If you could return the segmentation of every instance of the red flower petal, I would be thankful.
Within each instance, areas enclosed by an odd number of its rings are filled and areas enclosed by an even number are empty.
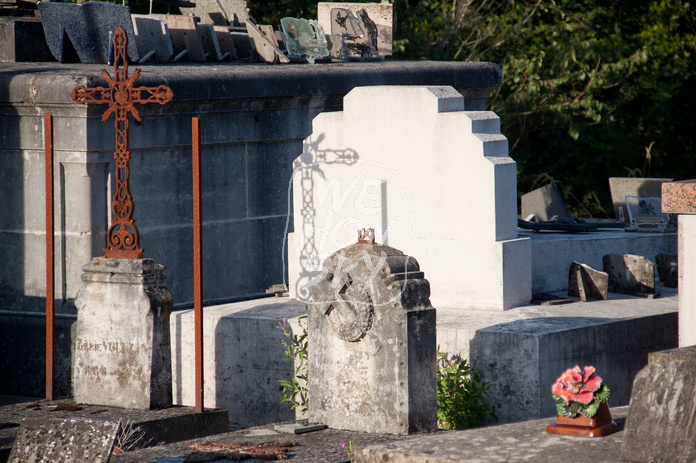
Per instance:
[[[580,394],[575,394],[572,400],[575,401],[581,402],[586,405],[590,403],[593,399],[595,395],[591,392],[584,392]]]

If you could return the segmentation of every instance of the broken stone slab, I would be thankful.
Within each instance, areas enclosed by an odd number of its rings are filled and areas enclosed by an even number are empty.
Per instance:
[[[52,2],[43,2],[38,5],[42,20],[46,41],[53,56],[61,63],[72,62],[107,64],[109,60],[110,38],[110,33],[114,33],[120,26],[126,33],[128,40],[127,54],[130,60],[136,62],[139,58],[129,7],[124,5],[99,2],[74,3]]]
[[[165,21],[168,27],[175,56],[180,54],[186,50],[191,60],[195,62],[201,62],[206,61],[208,57],[203,47],[203,42],[202,33],[197,27],[197,18],[192,16],[176,15],[152,15],[159,17]]]
[[[655,257],[658,275],[660,280],[666,287],[673,288],[678,288],[678,254],[661,254],[656,255]]]
[[[604,272],[593,269],[584,263],[573,262],[570,267],[569,271],[568,290],[568,295],[572,297],[579,297],[582,302],[586,302],[590,299],[608,300],[609,276]]]
[[[149,52],[154,50],[157,61],[161,63],[165,63],[172,59],[174,51],[167,23],[160,17],[145,15],[131,15],[138,51],[141,56],[145,56]]]
[[[634,382],[622,448],[622,460],[633,462],[687,462],[696,460],[696,428],[693,424],[696,410],[696,346],[692,346],[649,354],[648,365],[639,372]]]
[[[571,216],[555,184],[551,183],[525,194],[521,198],[521,218],[526,221],[530,215],[534,215],[537,221],[549,221],[555,216],[562,218],[569,218]]]
[[[3,44],[0,48],[0,62],[36,62],[55,61],[47,44],[42,25],[41,20],[36,18],[7,17],[9,18],[0,17],[0,43]]]
[[[660,294],[655,291],[655,264],[646,257],[627,254],[608,254],[603,256],[603,269],[609,276],[609,289],[614,292],[640,296],[656,296]]]
[[[77,462],[108,463],[120,428],[120,422],[74,419],[26,419],[22,423],[14,444],[8,461],[12,463],[41,462],[64,463]]]

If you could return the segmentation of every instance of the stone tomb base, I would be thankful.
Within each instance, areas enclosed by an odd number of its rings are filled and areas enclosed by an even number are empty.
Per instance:
[[[164,267],[149,259],[94,258],[89,264],[83,266],[82,287],[76,298],[75,304],[78,309],[78,316],[73,339],[73,358],[72,373],[73,395],[78,403],[97,404],[139,409],[162,408],[172,405],[169,318],[172,307],[172,298],[165,285]]]
[[[75,401],[66,399],[50,401],[21,397],[0,395],[0,422],[10,425],[0,429],[0,462],[7,461],[14,441],[20,430],[19,426],[26,419],[46,424],[53,420],[66,421],[121,422],[122,427],[129,426],[143,436],[137,447],[148,447],[204,437],[227,432],[229,428],[227,411],[219,409],[213,410],[206,410],[201,414],[190,407],[173,407],[157,410],[139,410],[93,405],[80,404],[75,407]],[[75,459],[74,461],[95,461]]]
[[[550,391],[553,382],[566,369],[576,365],[594,365],[611,389],[610,406],[628,405],[633,381],[637,373],[646,365],[649,352],[672,348],[677,346],[677,291],[658,285],[663,297],[651,300],[610,293],[607,301],[580,302],[553,307],[525,306],[502,312],[437,308],[437,342],[441,350],[469,359],[474,369],[481,371],[484,380],[491,382],[490,395],[501,423],[555,416],[555,408]],[[229,410],[230,426],[241,427],[294,419],[295,414],[287,404],[282,404],[278,381],[292,376],[292,364],[283,361],[282,332],[275,327],[285,318],[298,334],[297,318],[305,313],[304,304],[284,298],[270,298],[208,307],[204,311],[204,334],[205,402],[207,407],[221,407]],[[174,395],[174,404],[193,405],[193,310],[173,312],[171,321]]]

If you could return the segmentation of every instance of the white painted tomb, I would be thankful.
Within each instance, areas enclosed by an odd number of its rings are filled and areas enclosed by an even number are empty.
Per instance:
[[[529,239],[518,237],[517,216],[516,163],[509,157],[507,140],[500,132],[500,120],[494,113],[485,111],[465,111],[463,96],[451,87],[419,87],[377,86],[356,88],[344,97],[344,111],[321,114],[313,120],[313,134],[304,142],[304,152],[297,158],[293,175],[294,232],[288,234],[288,283],[291,297],[306,301],[310,298],[309,283],[320,271],[321,262],[333,252],[354,242],[358,228],[375,228],[377,242],[398,247],[407,254],[416,255],[424,268],[428,268],[434,306],[505,310],[531,301],[531,251]]]

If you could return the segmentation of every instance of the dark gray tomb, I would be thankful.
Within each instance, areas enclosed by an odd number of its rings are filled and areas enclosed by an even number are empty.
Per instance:
[[[110,43],[110,33],[114,33],[118,27],[122,27],[128,36],[128,56],[131,61],[139,61],[139,56],[135,36],[131,20],[130,10],[128,6],[100,2],[74,3],[50,2],[39,2],[39,10],[41,15],[46,41],[53,56],[61,63],[79,61],[83,63],[104,64],[108,63]]]

